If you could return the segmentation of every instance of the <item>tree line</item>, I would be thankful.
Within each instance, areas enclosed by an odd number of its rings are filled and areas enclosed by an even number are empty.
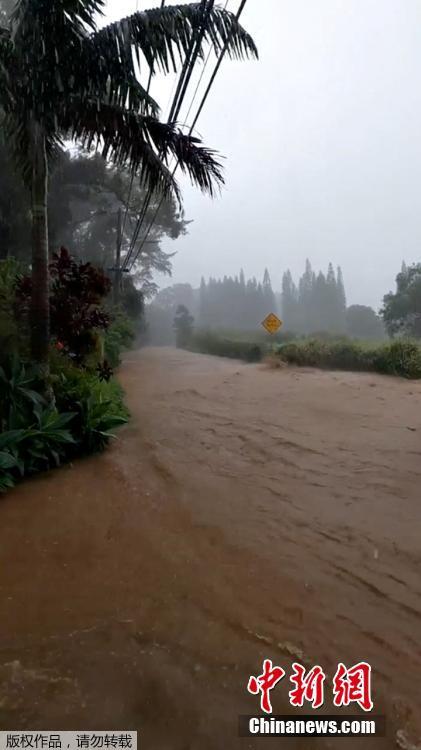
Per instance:
[[[346,318],[347,307],[345,290],[342,272],[340,266],[335,273],[332,263],[329,263],[326,275],[321,271],[315,273],[309,260],[307,259],[304,272],[296,285],[289,269],[283,274],[282,284],[281,307],[286,329],[302,334],[307,334],[322,331],[341,334],[346,332],[347,325]]]
[[[254,277],[246,281],[243,269],[235,278],[226,276],[222,279],[210,278],[207,283],[202,277],[199,293],[198,316],[198,323],[201,327],[210,328],[230,327],[237,329],[252,329],[270,313],[277,309],[276,302],[268,270],[265,269],[262,282],[258,282]]]
[[[265,269],[261,282],[254,277],[246,281],[243,270],[238,276],[220,279],[210,278],[207,282],[202,278],[195,310],[198,326],[204,328],[231,328],[241,330],[254,330],[268,314],[273,312],[282,318],[284,330],[300,334],[323,332],[342,334],[347,333],[347,308],[344,281],[340,266],[335,273],[332,263],[328,265],[327,273],[314,271],[308,259],[304,271],[296,284],[289,269],[282,275],[282,293],[275,293],[268,270]],[[179,304],[187,304],[185,297]]]
[[[183,305],[194,318],[195,327],[201,329],[219,329],[250,332],[260,330],[262,321],[270,313],[276,313],[283,321],[283,331],[299,335],[325,333],[335,335],[347,335],[357,338],[383,338],[385,333],[383,322],[372,307],[361,305],[347,306],[344,281],[341,269],[334,270],[332,263],[328,265],[327,273],[314,271],[308,259],[303,273],[296,284],[289,269],[284,273],[282,279],[282,291],[278,292],[273,288],[269,272],[265,268],[261,282],[254,277],[246,279],[242,269],[238,275],[219,278],[202,279],[199,289],[195,289],[188,283],[172,285],[160,291],[147,309],[147,318],[152,341],[159,343],[171,343],[173,336],[173,320],[178,306]]]

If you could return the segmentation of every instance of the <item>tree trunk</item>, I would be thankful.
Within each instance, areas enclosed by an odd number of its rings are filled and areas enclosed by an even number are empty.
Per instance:
[[[31,326],[31,349],[32,359],[42,377],[47,379],[49,372],[49,350],[50,328],[49,293],[49,261],[48,238],[47,202],[48,188],[48,166],[46,152],[45,136],[40,127],[35,124],[33,135],[32,204],[32,293],[30,322]]]

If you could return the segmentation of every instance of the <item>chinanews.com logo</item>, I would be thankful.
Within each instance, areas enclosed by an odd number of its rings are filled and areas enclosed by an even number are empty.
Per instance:
[[[280,666],[274,666],[270,659],[264,659],[262,672],[257,676],[250,676],[247,685],[248,693],[259,698],[260,709],[264,716],[240,716],[240,736],[365,736],[369,735],[385,736],[385,718],[371,715],[374,707],[372,697],[372,668],[365,660],[347,668],[341,661],[338,665],[332,681],[328,681],[326,674],[321,666],[317,665],[309,669],[296,662],[292,663],[292,671],[288,679],[290,688],[288,692],[290,707],[297,709],[308,708],[316,711],[324,706],[328,690],[334,707],[354,707],[365,713],[349,716],[328,716],[324,715],[319,718],[314,714],[305,716],[272,716],[271,692],[287,677],[286,671]],[[370,712],[370,719],[364,718]]]

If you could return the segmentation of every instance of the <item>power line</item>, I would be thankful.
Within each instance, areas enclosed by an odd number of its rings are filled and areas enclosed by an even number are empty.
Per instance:
[[[168,118],[168,122],[174,122],[177,118],[183,98],[183,94],[186,90],[185,83],[191,69],[191,63],[195,58],[195,54],[197,50],[197,41],[200,39],[201,44],[200,28],[204,29],[205,15],[207,4],[207,0],[201,0],[200,11],[200,17],[202,24],[199,22],[192,36],[188,50],[185,58],[180,76]],[[211,0],[212,4],[214,0]]]
[[[168,123],[174,122],[177,118],[183,102],[195,63],[199,54],[202,41],[205,31],[206,18],[214,4],[214,0],[201,0],[201,4],[200,8],[201,14],[200,20],[193,34],[184,62],[168,118]],[[145,198],[144,205],[140,213],[134,234],[131,241],[129,251],[124,261],[127,266],[133,252],[149,207],[152,199],[153,194],[153,190],[148,190]]]
[[[203,7],[203,13],[198,31],[197,36],[193,50],[191,59],[180,94],[180,98],[175,109],[172,119],[173,122],[177,121],[191,78],[195,64],[199,55],[206,30],[206,24],[214,5],[215,0],[209,0],[206,5],[206,0],[204,0]]]
[[[181,106],[182,101],[180,95],[189,67],[195,47],[196,35],[201,25],[198,26],[192,36],[186,55],[175,92],[173,98],[167,122],[171,123],[178,106]],[[124,265],[126,268],[130,260],[133,252],[143,223],[153,195],[153,191],[148,188],[143,205],[139,214],[134,232],[130,244],[129,249],[124,261]],[[207,0],[201,0],[201,10],[205,11]]]
[[[125,230],[131,197],[133,188],[135,173],[132,171],[128,194],[128,195],[121,234],[123,238]],[[154,52],[152,63],[150,69],[149,77],[146,91],[146,95],[149,96],[156,58],[156,52]],[[161,4],[160,8],[163,9],[165,5],[166,0],[161,0]],[[139,0],[136,0],[136,12],[140,11],[139,10]]]
[[[196,115],[193,121],[191,128],[191,133],[193,131],[198,120],[209,95],[211,89],[221,65],[227,51],[229,43],[229,38],[228,35],[221,52],[215,68]],[[238,21],[243,11],[246,4],[247,0],[242,0],[242,1],[236,15],[236,20]]]
[[[186,127],[187,123],[205,73],[208,66],[213,49],[211,46],[204,64],[186,115],[184,123],[182,127]],[[172,104],[170,103],[175,101],[175,92],[177,81],[175,80],[166,110],[168,110],[168,120],[170,119],[170,115]],[[147,90],[149,94],[153,70],[151,67]],[[128,206],[127,206],[123,224],[123,235],[127,217]],[[131,180],[129,195],[131,195],[133,184],[134,175],[133,173]],[[226,11],[230,0],[226,0],[224,9]],[[143,217],[141,221],[144,220],[144,211],[140,214]],[[161,7],[163,7],[165,0],[163,0]],[[139,4],[139,0],[137,0],[137,9]],[[138,235],[137,235],[134,241],[137,241]]]
[[[132,171],[128,194],[125,211],[124,215],[122,231],[122,235],[124,236],[125,229],[126,225],[130,202],[133,186],[135,173]]]
[[[210,48],[204,64],[192,98],[190,104],[189,108],[186,115],[184,123],[183,128],[186,127],[188,119],[197,95],[209,62],[213,49],[211,46]],[[140,226],[133,241],[133,245],[135,244],[138,238],[140,231],[141,226]],[[145,218],[146,212],[147,209],[142,212],[142,217],[140,220],[140,224],[142,224]],[[175,99],[174,91],[176,82],[174,82],[171,98]],[[226,0],[224,10],[227,10],[229,0]],[[169,102],[168,107],[171,106]],[[170,115],[168,115],[169,120]],[[148,204],[147,208],[150,206]],[[209,14],[209,7],[208,12]]]
[[[191,101],[189,108],[186,115],[183,127],[187,126],[187,122],[194,104],[199,89],[201,84],[212,54],[213,50],[212,46],[211,46],[208,53],[206,60],[203,67]],[[224,11],[227,10],[228,5],[230,0],[226,0],[225,6],[224,7]]]
[[[193,34],[184,62],[168,118],[168,124],[173,123],[177,119],[184,100],[193,70],[200,52],[202,43],[206,30],[206,21],[213,8],[215,0],[201,0],[201,4],[200,9],[201,13],[200,20]],[[153,191],[149,189],[146,195],[130,245],[129,249],[124,262],[124,266],[127,267],[132,255],[144,221],[153,196]],[[159,205],[162,206],[162,200]]]
[[[202,100],[197,113],[189,130],[189,135],[191,135],[198,120],[209,95],[211,89],[221,65],[227,51],[229,43],[229,37],[228,35],[220,54],[213,73]],[[146,243],[147,239],[154,224],[164,201],[164,196],[162,196],[159,202],[156,210],[147,229],[143,239],[134,258],[131,263],[129,271],[131,271]],[[247,0],[242,0],[236,15],[236,20],[238,21],[245,7]],[[171,175],[174,176],[179,164],[178,160]]]
[[[167,113],[165,120],[168,121],[171,108],[173,100],[174,100],[175,92],[177,84],[177,77],[175,74],[173,85],[172,85],[170,93],[167,104],[164,111]]]

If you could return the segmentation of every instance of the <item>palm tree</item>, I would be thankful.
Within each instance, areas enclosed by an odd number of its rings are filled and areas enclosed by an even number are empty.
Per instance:
[[[199,52],[203,56],[203,44],[210,43],[218,52],[226,43],[230,57],[258,56],[254,43],[232,14],[210,4],[204,17],[204,3],[180,5],[140,12],[99,29],[96,18],[103,13],[105,0],[18,0],[7,28],[0,28],[0,105],[8,135],[13,143],[15,157],[32,195],[32,291],[31,332],[32,358],[42,371],[48,373],[49,330],[48,221],[47,193],[49,165],[62,148],[66,139],[76,140],[89,150],[95,145],[105,158],[126,167],[139,176],[141,186],[164,195],[179,195],[177,184],[167,164],[173,156],[195,185],[212,195],[215,188],[223,182],[222,170],[214,152],[204,147],[198,139],[182,133],[175,123],[160,122],[158,105],[141,84],[137,72],[146,63],[147,73],[176,71],[197,39],[197,30],[205,22],[205,30]]]

